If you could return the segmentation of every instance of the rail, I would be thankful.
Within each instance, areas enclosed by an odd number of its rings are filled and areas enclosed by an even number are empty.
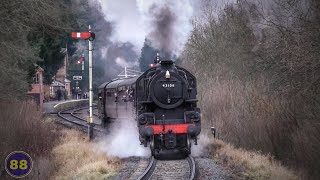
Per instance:
[[[140,176],[137,180],[148,180],[152,179],[153,173],[154,175],[155,170],[157,167],[157,161],[153,156],[151,157],[150,158],[149,163],[147,167],[143,173]],[[194,158],[192,156],[188,156],[186,159],[188,163],[189,167],[189,180],[195,180],[197,176],[197,172],[196,165]],[[171,162],[173,162],[172,160]],[[186,170],[185,172],[187,172]]]
[[[78,126],[82,128],[81,130],[84,131],[88,131],[88,129],[87,120],[75,115],[75,112],[78,111],[85,109],[87,109],[82,107],[83,108],[77,108],[73,109],[65,110],[60,111],[57,113],[59,117],[65,121]],[[94,130],[99,133],[107,134],[107,133],[106,129],[101,128],[97,127],[93,127]],[[66,125],[66,124],[61,123],[61,124]],[[94,125],[98,125],[100,124],[96,124]]]
[[[150,179],[150,178],[152,175],[155,169],[157,162],[157,160],[152,156],[149,161],[149,163],[145,171],[144,172],[137,180],[146,180]]]

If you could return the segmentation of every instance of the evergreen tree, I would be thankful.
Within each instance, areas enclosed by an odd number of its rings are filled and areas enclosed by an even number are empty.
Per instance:
[[[155,58],[156,58],[156,53],[159,51],[151,46],[151,42],[150,40],[146,38],[144,44],[144,45],[141,51],[141,55],[139,59],[139,66],[141,71],[145,71],[149,68],[149,64],[151,64],[153,63]]]

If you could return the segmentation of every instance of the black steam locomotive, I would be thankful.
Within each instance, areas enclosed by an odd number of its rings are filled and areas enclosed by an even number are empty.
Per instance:
[[[131,118],[136,120],[140,135],[139,139],[142,145],[146,146],[150,146],[151,152],[155,157],[164,158],[171,156],[176,157],[181,155],[186,156],[191,153],[191,140],[197,145],[197,137],[200,133],[201,129],[201,121],[200,110],[197,106],[197,96],[196,78],[190,72],[183,68],[176,66],[172,60],[160,60],[157,56],[154,66],[139,76],[128,78],[116,79],[110,82],[105,83],[99,87],[99,102],[98,104],[100,116],[105,120],[112,119]]]

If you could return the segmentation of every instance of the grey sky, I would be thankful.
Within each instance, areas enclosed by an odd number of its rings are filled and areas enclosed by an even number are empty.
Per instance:
[[[166,1],[148,0],[119,0],[115,1],[109,0],[101,0],[103,11],[106,15],[106,19],[115,23],[115,28],[111,40],[114,41],[119,41],[123,42],[128,41],[132,43],[136,46],[136,50],[139,51],[141,50],[145,37],[149,34],[152,28],[151,25],[150,13],[149,8],[154,4],[161,6],[165,4],[169,6],[174,9],[178,16],[177,23],[175,27],[178,35],[175,39],[177,40],[179,45],[182,46],[185,42],[188,35],[191,29],[190,19],[193,15],[193,6],[190,0],[174,1],[164,0]]]
[[[198,0],[200,1],[192,0],[133,0],[100,0],[103,10],[106,15],[106,19],[113,22],[115,27],[111,38],[112,42],[124,42],[128,41],[135,45],[135,50],[139,53],[143,45],[144,40],[152,30],[151,23],[151,15],[149,10],[152,5],[163,6],[164,4],[168,6],[173,9],[177,16],[177,21],[175,25],[176,36],[175,37],[175,41],[177,41],[177,47],[174,51],[179,54],[180,51],[182,50],[185,43],[192,28],[190,21],[194,15],[196,17],[201,10],[201,6],[199,3],[205,0]],[[226,3],[233,3],[237,0],[216,0],[211,2],[215,4],[217,9],[223,8]]]

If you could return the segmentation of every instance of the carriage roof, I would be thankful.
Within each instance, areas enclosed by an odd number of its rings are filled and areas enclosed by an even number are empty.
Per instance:
[[[119,79],[112,80],[112,81],[106,84],[105,88],[108,89],[112,89],[123,86],[127,86],[131,85],[135,83],[138,77],[139,76],[134,76],[136,77],[132,77]],[[101,86],[103,86],[102,84]]]
[[[111,89],[116,88],[118,87],[119,83],[123,81],[122,79],[117,79],[113,80],[108,84],[107,85],[105,88],[107,89]]]
[[[100,89],[104,89],[107,84],[111,82],[106,82],[102,84],[97,88]]]
[[[136,76],[134,77],[123,79],[124,80],[120,82],[119,85],[120,86],[127,86],[131,85],[135,83],[138,77],[139,76]]]

